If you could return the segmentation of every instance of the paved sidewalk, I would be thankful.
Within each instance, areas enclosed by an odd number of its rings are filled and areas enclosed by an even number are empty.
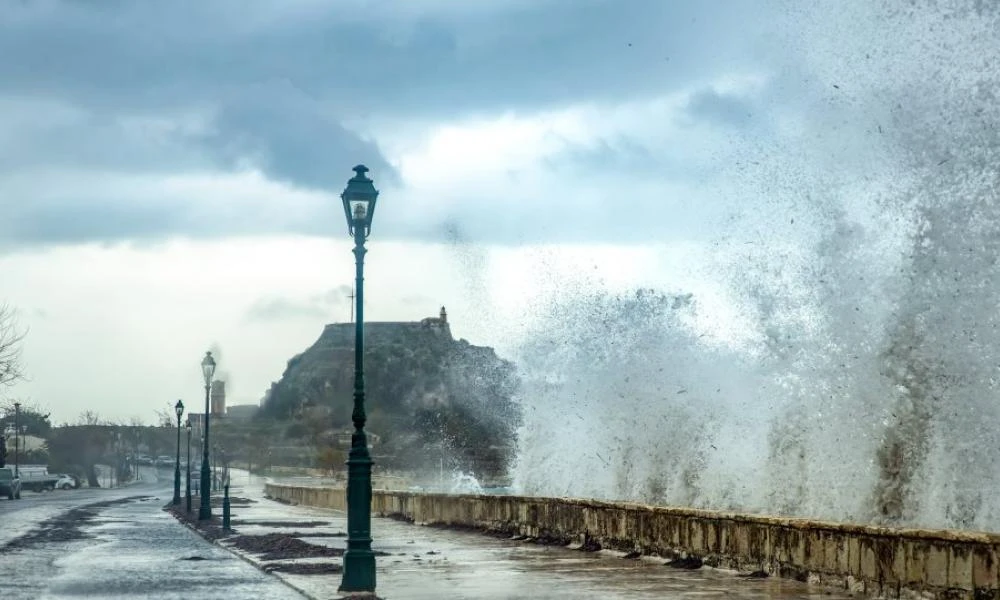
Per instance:
[[[101,599],[218,600],[248,599],[290,600],[304,598],[301,594],[223,549],[207,543],[195,533],[179,525],[173,517],[161,509],[171,494],[162,488],[132,497],[121,497],[85,504],[38,523],[26,533],[13,539],[0,549],[0,597],[4,600],[68,599],[89,598]]]
[[[374,550],[387,554],[377,558],[378,596],[390,600],[488,599],[575,599],[588,598],[642,600],[683,599],[847,598],[851,595],[788,580],[742,578],[731,572],[709,569],[685,570],[664,566],[664,559],[624,559],[621,554],[603,551],[594,553],[559,547],[548,547],[480,534],[419,526],[376,517],[373,521]],[[346,516],[343,512],[280,503],[263,497],[263,478],[242,476],[234,479],[231,495],[252,500],[233,507],[233,527],[240,536],[296,533],[296,539],[331,550],[328,554],[339,554],[344,547]],[[233,546],[236,537],[223,538],[220,543],[314,598],[337,598],[342,558],[333,555],[302,559],[281,559],[280,553],[266,556]],[[239,545],[252,548],[256,538],[244,537]],[[308,569],[316,572],[308,575],[294,572]]]

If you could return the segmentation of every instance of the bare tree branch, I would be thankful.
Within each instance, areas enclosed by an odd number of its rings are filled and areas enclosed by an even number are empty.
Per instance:
[[[22,342],[27,334],[27,330],[19,330],[15,310],[6,304],[0,304],[0,387],[11,386],[18,381],[24,378],[24,374],[21,361]]]
[[[170,428],[174,427],[176,416],[174,405],[168,401],[166,403],[166,408],[155,409],[156,419],[156,425],[160,427],[165,427]]]
[[[83,426],[97,426],[110,425],[110,422],[101,417],[96,411],[90,410],[84,410],[79,416],[76,424]]]

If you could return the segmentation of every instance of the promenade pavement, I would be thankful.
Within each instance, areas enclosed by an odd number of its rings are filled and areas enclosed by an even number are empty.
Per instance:
[[[543,546],[510,539],[500,539],[475,532],[448,530],[405,523],[377,517],[373,521],[373,549],[384,554],[377,558],[377,596],[390,600],[486,599],[490,600],[595,598],[620,600],[707,599],[790,599],[823,598],[836,600],[853,596],[845,592],[774,578],[748,578],[729,571],[704,568],[689,570],[667,567],[663,558],[628,559],[611,551],[588,552],[562,547]],[[340,552],[345,546],[346,513],[304,506],[291,506],[263,497],[264,479],[243,474],[234,478],[231,495],[252,500],[233,507],[233,527],[238,535],[251,536],[293,533],[298,540]],[[268,556],[233,546],[236,536],[218,542],[312,598],[337,598],[342,558],[333,555],[302,559],[281,559],[280,553]],[[254,538],[244,537],[240,546],[252,548]]]

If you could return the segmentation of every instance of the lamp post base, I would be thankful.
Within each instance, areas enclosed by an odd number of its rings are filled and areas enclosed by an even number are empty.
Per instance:
[[[371,475],[373,463],[368,450],[366,435],[363,430],[356,430],[352,437],[352,446],[347,463],[348,467],[347,497],[348,527],[347,549],[344,555],[342,583],[338,591],[351,592],[374,592],[376,584],[375,555],[371,547],[371,509],[372,487]]]
[[[181,492],[180,481],[180,472],[179,466],[175,468],[174,481],[174,495],[172,501],[172,505],[179,505],[181,502],[181,497],[180,490]]]
[[[343,563],[343,579],[338,591],[343,592],[367,592],[374,593],[376,585],[375,568],[375,556],[374,551],[370,550],[350,550],[345,553]]]
[[[208,466],[209,464],[206,450],[202,463],[199,494],[200,499],[199,506],[199,515],[198,519],[202,521],[207,520],[211,520],[212,516],[211,505],[211,500],[212,486],[211,477]]]

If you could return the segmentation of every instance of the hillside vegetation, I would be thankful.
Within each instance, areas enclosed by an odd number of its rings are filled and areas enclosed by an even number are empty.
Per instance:
[[[513,364],[498,357],[492,348],[475,346],[453,338],[446,322],[424,322],[367,323],[365,327],[366,339],[365,364],[367,430],[373,434],[373,452],[380,467],[400,469],[445,468],[462,470],[491,478],[504,475],[513,452],[520,413],[514,398],[519,383]],[[354,324],[329,324],[320,337],[308,350],[290,359],[282,378],[273,384],[257,418],[284,422],[286,439],[312,439],[321,455],[325,448],[327,458],[337,463],[338,433],[342,451],[345,434],[352,430],[350,418],[353,404]]]

